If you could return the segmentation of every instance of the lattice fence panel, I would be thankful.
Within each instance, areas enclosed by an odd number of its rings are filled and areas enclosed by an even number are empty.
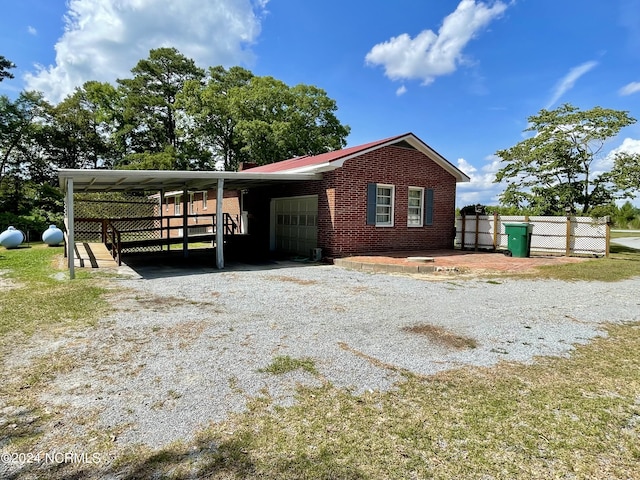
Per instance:
[[[539,253],[565,254],[569,248],[569,254],[605,255],[607,251],[607,225],[604,219],[595,219],[588,217],[570,217],[569,227],[566,217],[534,216],[530,217],[518,216],[478,216],[477,222],[475,215],[456,218],[456,236],[455,245],[459,248],[477,248],[481,250],[493,249],[506,250],[508,246],[508,238],[504,224],[522,222],[528,222],[533,224],[531,243],[531,251]]]
[[[571,248],[575,253],[588,254],[593,253],[598,255],[605,254],[607,249],[606,238],[607,225],[601,218],[595,223],[593,219],[587,218],[581,218],[572,224],[572,240]]]
[[[550,253],[561,254],[566,253],[566,245],[567,221],[565,217],[534,217],[529,217],[529,223],[533,223],[533,228],[531,242],[531,251]]]

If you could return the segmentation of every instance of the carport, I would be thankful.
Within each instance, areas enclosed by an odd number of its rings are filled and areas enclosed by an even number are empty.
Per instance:
[[[61,169],[58,173],[60,186],[65,195],[65,235],[67,260],[71,278],[75,278],[74,265],[75,246],[74,229],[74,193],[115,192],[143,192],[151,194],[159,192],[161,199],[166,191],[183,190],[183,228],[187,231],[187,212],[188,192],[193,190],[212,189],[216,190],[216,226],[215,231],[216,253],[216,266],[220,269],[224,268],[223,229],[223,215],[222,208],[225,189],[239,191],[262,186],[276,186],[280,184],[322,179],[321,174],[303,173],[268,173],[201,171],[130,170],[101,170]],[[188,237],[183,235],[183,254],[188,256]]]

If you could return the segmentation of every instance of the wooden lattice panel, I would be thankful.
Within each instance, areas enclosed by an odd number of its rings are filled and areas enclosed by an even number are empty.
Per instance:
[[[158,210],[158,199],[121,194],[76,194],[74,197],[75,237],[77,241],[89,241],[98,242],[102,241],[103,221],[108,220],[118,230],[122,232],[122,240],[145,239],[151,239],[159,237],[160,220],[156,217]],[[152,246],[127,249],[127,251],[143,251],[158,250],[160,247]],[[153,229],[155,231],[143,231]]]

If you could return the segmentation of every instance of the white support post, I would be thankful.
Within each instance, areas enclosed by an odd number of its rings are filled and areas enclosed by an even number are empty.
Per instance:
[[[224,254],[223,250],[224,236],[223,202],[224,194],[223,196],[224,188],[224,179],[219,178],[217,182],[216,213],[216,265],[218,269],[224,269]]]
[[[74,226],[74,201],[73,196],[74,192],[73,179],[68,177],[67,182],[67,195],[66,199],[67,207],[67,255],[70,279],[75,279],[75,249]]]
[[[183,225],[183,257],[186,258],[188,257],[188,190],[185,184],[183,191]]]
[[[160,237],[162,240],[164,229],[163,230],[164,223],[163,213],[164,205],[164,189],[162,188],[159,192],[159,216],[160,227],[159,229]],[[160,249],[161,251],[165,248],[161,245]]]

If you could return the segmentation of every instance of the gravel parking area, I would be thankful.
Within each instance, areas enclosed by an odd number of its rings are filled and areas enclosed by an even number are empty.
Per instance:
[[[113,296],[114,312],[92,329],[76,332],[57,343],[57,351],[78,359],[70,373],[58,375],[40,399],[47,405],[68,412],[70,421],[92,411],[101,427],[119,429],[117,443],[161,447],[179,439],[189,440],[197,429],[243,409],[251,397],[268,394],[281,406],[293,403],[296,385],[320,385],[324,380],[355,392],[393,389],[405,370],[422,375],[468,365],[489,366],[501,361],[531,362],[537,355],[568,355],[573,346],[602,334],[602,323],[638,321],[640,278],[617,283],[535,281],[511,279],[482,279],[458,281],[454,275],[431,281],[418,277],[363,273],[333,266],[280,263],[258,267],[236,266],[220,272],[205,267],[183,271],[147,267],[140,270],[143,278],[111,281],[126,292]],[[259,372],[278,356],[313,359],[320,376],[299,370],[282,375]],[[475,342],[475,348],[458,347],[419,332],[425,325]]]

